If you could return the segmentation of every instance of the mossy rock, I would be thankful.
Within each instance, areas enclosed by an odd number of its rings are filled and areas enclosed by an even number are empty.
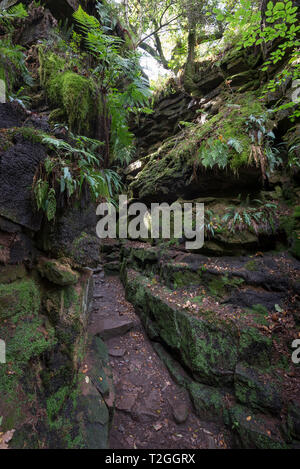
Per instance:
[[[22,263],[18,265],[10,265],[0,266],[0,284],[6,284],[11,283],[17,280],[23,279],[26,276],[27,272],[25,267]]]
[[[100,258],[100,241],[96,236],[92,235],[82,232],[80,236],[74,239],[70,247],[66,251],[68,255],[70,255],[75,262],[82,266],[95,266],[99,264]]]
[[[300,211],[300,206],[295,206],[294,213],[290,216],[285,216],[281,218],[280,223],[281,229],[285,231],[290,247],[290,252],[296,259],[300,259],[300,215],[299,217]]]
[[[151,262],[149,263],[157,262],[159,258],[159,253],[157,249],[153,248],[148,248],[144,247],[141,249],[133,248],[131,251],[133,257],[142,263],[142,265],[146,265],[144,264]]]
[[[78,400],[77,413],[77,419],[80,425],[81,433],[83,442],[83,447],[86,449],[108,449],[108,444],[110,420],[109,412],[105,403],[99,394],[91,394],[87,395],[81,395]]]
[[[249,158],[252,143],[246,125],[249,115],[260,116],[265,112],[264,106],[253,92],[245,93],[229,103],[224,103],[218,114],[210,118],[203,124],[195,124],[173,138],[166,140],[157,151],[150,155],[146,164],[137,175],[128,188],[134,197],[149,201],[174,201],[180,197],[187,198],[192,193],[207,195],[236,191],[248,187],[257,185],[260,170],[253,166],[249,167]],[[221,141],[226,143],[231,139],[236,139],[240,144],[243,151],[239,152],[228,147],[227,164],[226,169],[220,169],[216,164],[212,170],[205,168],[201,162],[200,154],[211,154],[213,146]]]
[[[100,337],[94,337],[92,346],[93,352],[93,364],[92,368],[89,372],[89,375],[94,385],[99,392],[103,397],[107,397],[109,395],[110,389],[109,383],[107,378],[105,369],[108,365],[109,358],[107,348],[105,344]]]
[[[239,402],[259,411],[266,412],[270,412],[276,415],[279,415],[283,405],[281,394],[281,388],[279,380],[277,380],[275,376],[269,373],[264,373],[260,370],[243,363],[239,363],[236,368],[235,377],[235,395]]]
[[[41,304],[41,295],[39,287],[32,279],[26,277],[22,280],[4,285],[0,283],[0,312],[1,338],[6,344],[6,364],[0,365],[0,391],[1,395],[0,406],[0,413],[3,417],[5,429],[18,428],[24,420],[26,415],[24,408],[26,401],[34,403],[37,398],[38,378],[39,361],[42,355],[53,349],[56,343],[55,331],[44,316],[40,314]]]
[[[289,435],[293,438],[300,440],[300,404],[299,400],[293,400],[289,403],[288,408],[287,423]]]
[[[79,343],[86,320],[85,313],[83,309],[83,300],[84,298],[86,285],[82,286],[78,284],[76,287],[72,286],[48,288],[43,298],[43,304],[46,312],[51,321],[55,325],[56,334],[59,340],[67,349],[73,355]]]
[[[165,263],[161,263],[160,274],[165,283],[168,287],[177,289],[178,288],[187,287],[193,285],[199,285],[202,280],[202,270],[198,268],[198,271],[192,271],[187,264],[186,266],[170,262]]]
[[[221,422],[227,424],[229,423],[228,404],[228,393],[224,390],[217,388],[193,382],[189,385],[188,389],[197,414],[198,414],[200,418],[207,419],[212,421]]]
[[[254,327],[247,327],[240,331],[239,354],[240,360],[245,362],[251,366],[251,365],[260,367],[264,369],[269,367],[271,363],[272,349],[272,339],[263,335],[259,330]]]
[[[238,352],[238,340],[237,331],[233,324],[216,318],[213,313],[205,319],[198,319],[174,306],[169,304],[158,294],[152,293],[148,279],[130,270],[126,282],[126,291],[127,297],[139,310],[143,311],[142,320],[147,316],[152,322],[161,339],[165,344],[176,352],[182,362],[191,372],[197,380],[211,385],[232,383]],[[167,295],[173,295],[171,291],[166,291]]]
[[[57,260],[45,259],[43,258],[39,260],[37,268],[41,275],[46,278],[51,282],[57,285],[62,286],[74,285],[78,282],[79,278],[79,274],[72,269],[68,264],[63,264]]]
[[[279,428],[278,422],[271,419],[267,419],[265,415],[252,413],[253,411],[244,406],[236,405],[229,410],[229,415],[231,426],[234,431],[237,435],[239,444],[244,448],[251,449],[288,449],[287,445],[283,440]]]
[[[97,102],[94,82],[90,79],[76,73],[68,68],[69,66],[64,57],[41,46],[39,49],[40,73],[40,81],[45,90],[50,102],[56,107],[55,112],[51,116],[52,123],[56,120],[61,121],[65,115],[70,130],[78,134],[90,133],[91,129],[92,123],[97,111]]]

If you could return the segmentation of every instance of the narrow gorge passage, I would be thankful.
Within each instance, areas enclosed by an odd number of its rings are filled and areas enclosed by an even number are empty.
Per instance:
[[[115,411],[110,434],[110,449],[200,449],[227,448],[223,429],[212,424],[202,421],[195,415],[187,392],[175,384],[164,365],[154,350],[144,331],[140,321],[131,304],[126,301],[123,287],[119,278],[115,276],[106,276],[102,271],[94,275],[95,285],[94,302],[89,327],[89,333],[93,336],[99,334],[103,337],[108,348],[110,359],[109,363],[113,375],[115,398]]]

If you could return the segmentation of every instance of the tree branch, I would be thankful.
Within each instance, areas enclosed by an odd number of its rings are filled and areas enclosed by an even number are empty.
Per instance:
[[[161,29],[170,24],[180,17],[182,15],[177,15],[177,16],[171,19],[167,22],[164,24],[159,26],[152,32],[143,38],[138,42],[136,47],[139,47],[141,43],[145,42],[148,39],[158,33]]]
[[[155,48],[150,45],[146,43],[142,43],[139,47],[145,51],[161,64],[164,68],[169,69],[168,63],[163,54],[162,57]]]

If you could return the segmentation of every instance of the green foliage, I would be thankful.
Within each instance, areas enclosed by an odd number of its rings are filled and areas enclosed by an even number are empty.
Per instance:
[[[199,152],[199,157],[200,161],[205,168],[209,168],[218,167],[223,169],[229,166],[236,172],[241,165],[245,165],[254,162],[259,167],[261,167],[264,177],[272,172],[281,162],[278,150],[274,148],[273,143],[275,136],[271,129],[272,129],[275,123],[270,120],[271,116],[253,93],[247,93],[242,97],[238,97],[234,103],[228,103],[225,108],[221,110],[219,114],[212,118],[200,127],[199,133],[196,126],[194,133],[199,135],[202,141]],[[205,136],[214,134],[208,138]]]
[[[228,208],[228,212],[223,217],[222,221],[227,224],[227,229],[232,232],[244,231],[247,230],[258,235],[264,233],[269,234],[275,232],[276,224],[276,215],[277,205],[274,203],[268,203],[258,200],[254,200],[258,207],[243,206],[237,207],[232,206]]]
[[[28,16],[27,12],[23,4],[21,3],[13,6],[8,9],[0,9],[0,25],[4,27],[6,30],[11,31],[13,30],[13,21],[16,19],[20,19],[24,18]]]
[[[146,107],[150,94],[148,85],[141,73],[139,65],[139,56],[131,51],[123,52],[123,40],[117,36],[105,33],[113,31],[113,24],[109,22],[108,18],[105,18],[105,28],[101,27],[100,21],[86,13],[80,6],[73,16],[82,30],[88,49],[97,61],[97,65],[92,71],[95,81],[100,84],[101,103],[102,107],[101,111],[104,119],[106,154],[105,159],[106,165],[110,157],[128,163],[131,156],[133,135],[129,132],[128,123],[129,113],[133,111],[138,112]],[[126,84],[124,79],[126,76]]]
[[[21,19],[27,16],[27,12],[22,4],[19,4],[7,10],[0,10],[0,25],[6,32],[6,36],[1,37],[0,48],[0,79],[4,79],[6,83],[7,91],[11,92],[17,81],[17,77],[21,77],[26,84],[31,84],[31,78],[25,65],[23,50],[24,50],[21,46],[13,44],[11,36],[14,30],[14,25],[13,23],[15,19]]]
[[[222,221],[218,215],[214,213],[210,210],[205,210],[204,221],[204,228],[205,238],[207,239],[214,238],[215,234],[221,232],[223,229],[222,225]]]
[[[67,61],[66,58],[55,52],[51,52],[44,46],[39,46],[40,76],[40,81],[42,85],[46,90],[48,98],[52,104],[60,108],[65,116],[68,126],[73,132],[80,133],[90,133],[92,123],[97,113],[97,105],[99,106],[96,94],[96,88],[93,80],[84,76],[80,75],[69,69],[73,63],[72,61]]]
[[[212,168],[217,165],[219,168],[224,169],[227,165],[229,157],[229,150],[227,145],[219,140],[209,139],[200,147],[199,155],[201,162],[205,168]]]
[[[270,175],[276,168],[282,164],[282,161],[279,150],[272,145],[275,139],[275,135],[272,130],[268,130],[267,126],[268,122],[267,114],[265,114],[257,117],[251,114],[246,122],[246,126],[250,136],[252,144],[251,152],[249,160],[254,160],[256,166],[261,168],[263,180]]]
[[[62,196],[66,198],[67,202],[80,198],[82,191],[85,186],[89,187],[92,196],[95,201],[102,197],[112,200],[115,193],[120,191],[121,185],[119,176],[112,169],[101,169],[100,166],[101,159],[97,153],[102,146],[102,142],[82,136],[75,136],[70,133],[71,144],[65,141],[45,134],[41,134],[41,143],[45,145],[52,151],[52,155],[46,159],[43,165],[38,169],[33,186],[33,190],[37,208],[44,211],[49,221],[52,221],[55,217],[57,206],[57,200],[61,200]]]
[[[287,0],[276,2],[269,1],[265,13],[265,21],[263,21],[261,11],[253,6],[253,2],[249,0],[241,0],[237,5],[233,12],[227,12],[216,9],[217,18],[221,21],[226,20],[230,26],[240,29],[241,33],[241,39],[238,44],[238,49],[261,45],[266,59],[261,71],[267,72],[284,60],[286,64],[283,70],[280,71],[274,79],[270,80],[266,88],[266,92],[274,91],[291,77],[293,81],[300,78],[299,50],[300,43],[299,36],[300,27],[297,21],[298,7],[293,5],[293,1]],[[278,110],[297,107],[297,103],[291,102],[280,106]],[[297,108],[291,116],[292,121],[299,116],[300,112]],[[269,48],[272,51],[267,55]],[[272,47],[275,42],[277,47]]]

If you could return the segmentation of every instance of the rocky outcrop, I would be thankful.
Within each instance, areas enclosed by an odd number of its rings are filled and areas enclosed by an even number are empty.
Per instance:
[[[245,258],[223,258],[219,260],[193,254],[179,253],[176,249],[169,251],[127,243],[122,249],[123,262],[122,275],[128,300],[134,304],[149,336],[153,341],[162,344],[156,349],[176,381],[188,390],[196,410],[200,417],[223,422],[231,428],[236,436],[236,444],[248,448],[283,448],[297,446],[297,409],[292,402],[292,396],[296,397],[300,378],[298,368],[292,365],[289,345],[293,341],[297,318],[297,308],[292,299],[299,288],[300,264],[287,257],[274,255],[253,260]],[[179,361],[186,371],[185,375],[181,375],[175,360]],[[291,417],[287,417],[288,408],[290,413]],[[237,293],[240,299],[235,301]]]
[[[28,121],[28,114],[18,105],[0,104],[0,115],[0,310],[1,338],[6,344],[6,364],[0,364],[0,414],[3,418],[0,430],[15,430],[10,446],[16,448],[69,448],[92,447],[93,441],[87,439],[91,418],[78,379],[87,344],[87,326],[93,294],[92,270],[86,268],[99,260],[99,243],[94,233],[96,222],[94,205],[86,202],[69,213],[67,207],[61,208],[53,225],[46,221],[44,215],[36,209],[32,195],[32,185],[38,166],[46,158],[47,150],[33,126],[41,124],[38,118]],[[93,438],[97,440],[97,447],[107,447],[108,429],[111,418],[106,406],[97,395],[92,398],[95,423],[92,428]]]

